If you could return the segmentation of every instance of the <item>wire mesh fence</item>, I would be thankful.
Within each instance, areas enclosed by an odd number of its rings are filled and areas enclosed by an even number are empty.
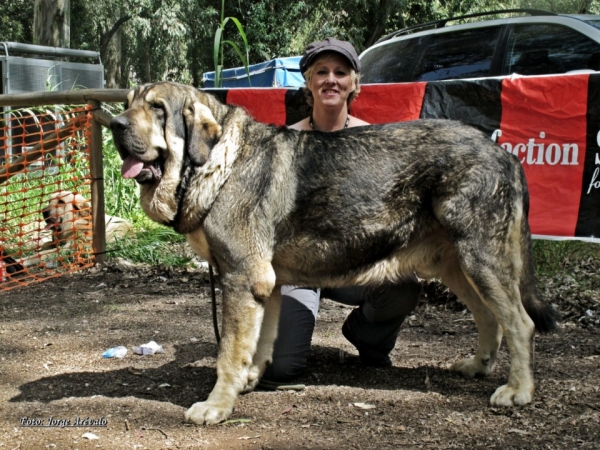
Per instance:
[[[88,106],[61,106],[38,108],[22,108],[5,112],[0,122],[0,292],[86,268],[94,264],[92,245],[91,173],[90,168],[91,112]]]

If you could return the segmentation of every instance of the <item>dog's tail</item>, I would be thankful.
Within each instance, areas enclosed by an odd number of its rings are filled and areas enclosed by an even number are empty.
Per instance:
[[[522,180],[521,183],[523,187],[523,219],[521,225],[521,236],[522,270],[520,284],[520,292],[524,308],[533,321],[538,332],[545,333],[550,332],[556,329],[559,318],[559,314],[552,306],[541,299],[536,286],[530,229],[528,222],[529,196],[523,171],[520,171]]]

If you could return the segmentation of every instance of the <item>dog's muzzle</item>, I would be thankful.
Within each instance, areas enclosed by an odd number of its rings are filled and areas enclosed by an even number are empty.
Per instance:
[[[127,117],[123,115],[118,115],[111,120],[110,125],[116,147],[123,161],[121,172],[124,178],[134,178],[139,184],[152,183],[158,181],[162,178],[162,167],[163,161],[160,159],[150,162],[146,162],[139,159],[134,153],[133,149],[129,148],[128,142],[131,143],[131,123]]]

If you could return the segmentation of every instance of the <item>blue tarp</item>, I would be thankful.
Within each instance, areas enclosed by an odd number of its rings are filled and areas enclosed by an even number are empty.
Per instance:
[[[249,66],[251,85],[250,86],[244,66],[230,69],[226,69],[222,71],[223,82],[222,87],[227,88],[244,87],[299,87],[304,86],[304,79],[299,69],[300,56],[280,58]],[[214,87],[214,79],[215,71],[204,73],[202,78],[203,82],[203,87],[208,88]]]

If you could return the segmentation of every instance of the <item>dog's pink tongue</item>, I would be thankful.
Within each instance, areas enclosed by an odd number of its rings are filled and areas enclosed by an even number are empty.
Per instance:
[[[122,166],[121,173],[124,178],[134,178],[140,173],[144,166],[143,162],[129,155],[124,161]]]

